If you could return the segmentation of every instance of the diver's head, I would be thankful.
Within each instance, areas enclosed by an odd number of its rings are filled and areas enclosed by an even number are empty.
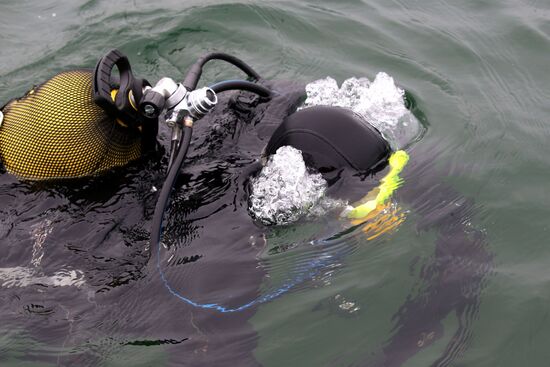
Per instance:
[[[307,164],[322,173],[330,172],[336,169],[348,167],[361,172],[370,172],[374,171],[386,162],[391,152],[390,145],[374,127],[361,117],[349,109],[326,106],[315,106],[300,110],[287,117],[273,134],[265,150],[266,155],[274,154],[280,146],[291,146],[301,151]]]
[[[253,179],[249,204],[249,210],[252,216],[263,224],[287,225],[305,216],[321,214],[331,210],[347,210],[349,195],[340,191],[346,188],[341,179],[351,175],[372,173],[386,166],[391,153],[390,145],[374,127],[351,110],[339,107],[321,106],[314,106],[299,110],[286,118],[275,131],[264,150],[266,164],[260,173]],[[338,194],[332,188],[339,187]]]

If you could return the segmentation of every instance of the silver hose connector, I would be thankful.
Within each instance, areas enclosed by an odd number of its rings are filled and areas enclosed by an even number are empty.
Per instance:
[[[182,123],[185,116],[189,116],[194,120],[198,120],[204,116],[216,105],[218,100],[215,92],[211,89],[205,86],[204,88],[198,89],[191,92],[187,92],[183,99],[175,106],[167,111],[168,113],[165,122],[169,127],[173,127]]]
[[[196,120],[201,118],[207,114],[217,103],[218,99],[216,93],[212,89],[207,87],[204,87],[188,93],[186,97],[187,104],[186,108],[190,116]]]

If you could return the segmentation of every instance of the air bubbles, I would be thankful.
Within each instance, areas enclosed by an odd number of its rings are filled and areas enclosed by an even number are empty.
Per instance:
[[[278,149],[276,154],[272,155],[258,176],[252,180],[252,191],[249,208],[251,215],[265,225],[284,225],[292,223],[305,216],[323,216],[327,211],[345,206],[345,203],[325,197],[327,185],[321,174],[312,171],[307,168],[300,151],[290,146],[283,146]]]
[[[422,134],[422,126],[416,117],[406,108],[405,91],[396,86],[392,77],[383,72],[379,72],[372,83],[368,78],[350,78],[344,81],[340,88],[334,79],[330,77],[312,82],[306,86],[307,98],[302,108],[310,107],[319,105],[336,106],[350,109],[361,116],[373,126],[378,129],[395,150],[402,149],[408,146]]]

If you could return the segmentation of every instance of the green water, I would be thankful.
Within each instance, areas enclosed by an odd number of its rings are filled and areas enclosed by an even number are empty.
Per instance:
[[[109,48],[117,47],[129,56],[136,74],[154,81],[166,75],[179,80],[196,57],[208,51],[219,50],[239,55],[268,79],[293,79],[307,82],[329,75],[340,81],[352,76],[373,78],[380,70],[388,73],[413,96],[427,123],[427,132],[411,151],[411,167],[423,167],[421,171],[407,173],[408,180],[428,180],[430,186],[446,185],[474,204],[466,225],[483,234],[492,261],[477,296],[478,308],[469,320],[467,344],[448,365],[457,366],[544,366],[549,364],[550,315],[550,230],[549,151],[550,121],[550,1],[356,1],[152,1],[0,1],[0,103],[18,95],[61,70],[84,66],[91,67]],[[402,203],[407,218],[399,228],[372,241],[363,240],[354,253],[342,261],[342,266],[308,289],[295,291],[259,307],[249,321],[256,335],[253,356],[259,364],[267,366],[330,366],[371,365],[396,331],[393,317],[408,296],[421,294],[420,265],[434,259],[437,230],[419,230],[420,215],[408,204]],[[169,350],[161,347],[137,345],[130,347],[105,347],[101,366],[167,365]],[[33,342],[15,335],[0,337],[0,352],[9,356],[1,365],[12,366],[56,365],[31,361]],[[432,344],[424,348],[419,335],[411,335],[419,349],[402,365],[406,366],[447,365],[438,362],[454,332],[445,332]],[[208,82],[234,76],[230,69],[214,62],[204,76]],[[459,320],[452,311],[441,320],[444,330],[456,330]],[[86,330],[74,341],[79,348],[87,348]],[[355,312],[346,311],[343,300],[354,303]],[[53,355],[67,346],[51,345]]]

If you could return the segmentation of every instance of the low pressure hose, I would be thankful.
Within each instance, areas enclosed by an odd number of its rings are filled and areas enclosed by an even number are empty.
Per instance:
[[[185,124],[182,141],[177,151],[177,155],[170,168],[158,198],[153,219],[153,231],[151,237],[153,243],[158,243],[160,238],[163,214],[168,203],[171,190],[177,178],[189,147],[192,133],[192,129],[191,124]],[[216,83],[210,87],[214,93],[218,93],[230,90],[244,90],[252,92],[266,98],[271,96],[272,92],[265,87],[254,83],[242,80],[229,80]]]
[[[216,83],[209,87],[216,93],[220,93],[225,91],[234,90],[242,90],[252,92],[257,94],[262,97],[270,98],[272,94],[272,91],[265,87],[261,85],[251,82],[243,80],[229,80]]]
[[[160,245],[162,226],[163,216],[168,203],[173,186],[178,176],[182,165],[187,153],[190,144],[192,132],[192,127],[185,125],[183,132],[183,139],[177,153],[177,155],[170,169],[164,182],[158,198],[153,217],[151,239],[151,249],[153,252],[156,246],[160,249]],[[160,264],[160,259],[157,258],[157,264]]]
[[[213,52],[202,56],[191,66],[184,79],[183,84],[188,90],[192,90],[196,89],[199,80],[202,74],[202,68],[209,60],[219,60],[227,62],[235,66],[241,70],[254,80],[261,79],[258,73],[242,60],[234,56],[225,53]]]

